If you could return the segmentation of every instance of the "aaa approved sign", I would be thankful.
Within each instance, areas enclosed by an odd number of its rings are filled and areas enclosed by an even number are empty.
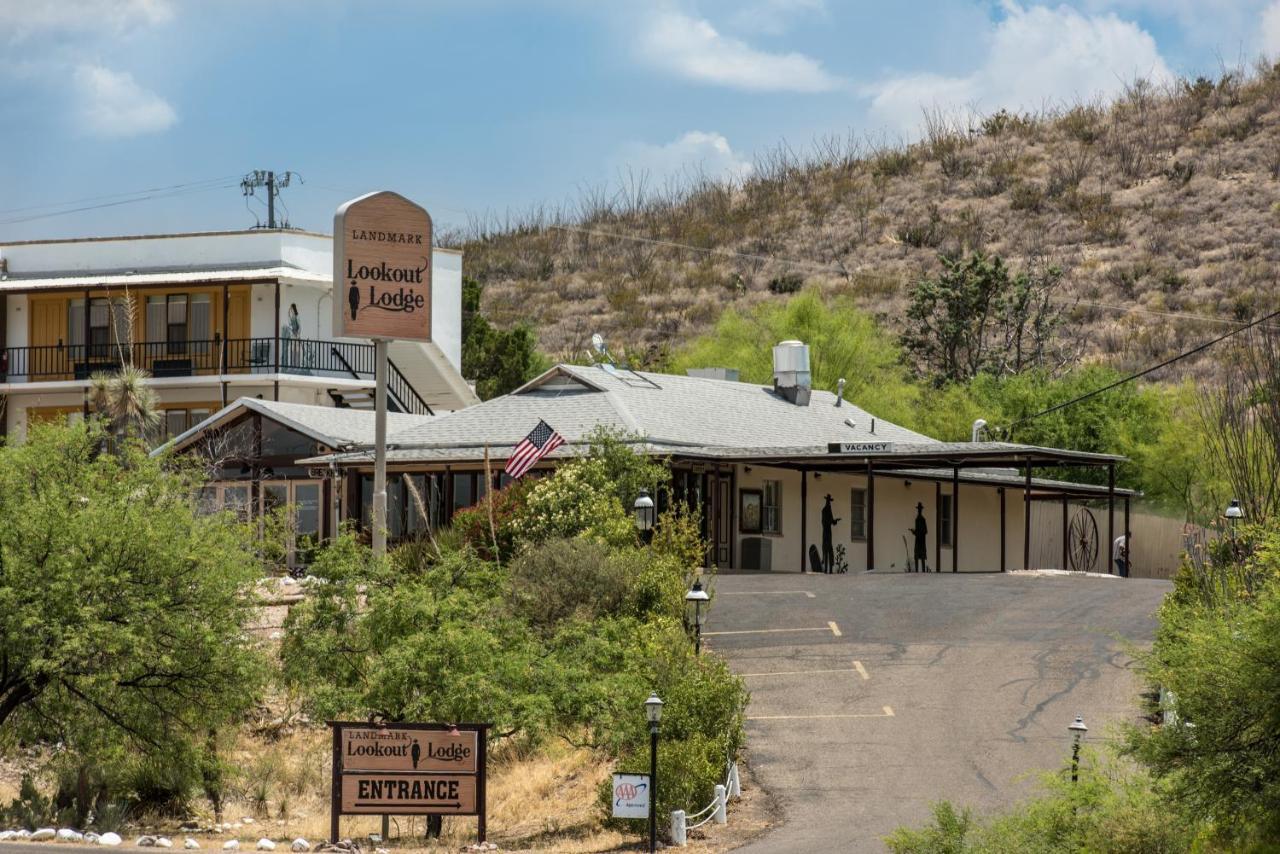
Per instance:
[[[612,816],[618,818],[649,818],[650,780],[648,775],[622,774],[613,774],[613,805]]]

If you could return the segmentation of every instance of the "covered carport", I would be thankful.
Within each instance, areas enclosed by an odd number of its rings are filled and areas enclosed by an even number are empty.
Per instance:
[[[809,546],[810,479],[833,474],[857,475],[866,480],[866,569],[878,569],[876,535],[876,480],[888,478],[933,482],[940,498],[945,484],[950,484],[949,569],[959,572],[963,511],[960,486],[979,486],[994,489],[999,498],[998,521],[999,552],[998,571],[1005,572],[1012,568],[1032,569],[1032,502],[1057,501],[1063,504],[1063,567],[1068,566],[1066,508],[1071,500],[1106,501],[1106,541],[1100,545],[1109,551],[1117,535],[1117,499],[1123,500],[1123,533],[1129,538],[1129,510],[1134,491],[1116,488],[1116,466],[1125,459],[1119,456],[1002,442],[930,443],[857,442],[804,447],[756,448],[705,447],[671,449],[673,459],[721,465],[762,466],[799,472],[800,531],[799,556],[803,570]],[[1007,505],[1011,492],[1021,492],[1022,561],[1009,560],[1006,545],[1009,535]],[[1034,476],[1038,469],[1105,468],[1107,485],[1077,483]],[[933,570],[943,571],[943,545],[941,536],[935,536]]]

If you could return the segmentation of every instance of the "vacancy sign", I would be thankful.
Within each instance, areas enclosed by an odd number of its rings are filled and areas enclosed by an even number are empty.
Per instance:
[[[650,781],[648,775],[623,774],[613,774],[612,816],[616,818],[634,818],[645,819],[649,817]]]
[[[381,190],[346,202],[338,208],[334,220],[333,284],[334,330],[335,336],[395,340],[431,341],[432,246],[432,220],[424,208],[395,193]]]

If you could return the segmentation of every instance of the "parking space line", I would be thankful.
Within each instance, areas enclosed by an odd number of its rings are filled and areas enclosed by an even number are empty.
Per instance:
[[[853,662],[854,668],[859,674],[864,681],[869,680],[869,675],[865,668],[860,660],[854,660]]]
[[[778,676],[785,676],[815,674],[848,673],[857,672],[855,668],[838,668],[834,669],[821,669],[788,671],[766,672],[750,673],[738,674],[744,678],[755,677]]]
[[[828,622],[827,626],[821,627],[780,628],[747,630],[734,630],[702,632],[703,637],[731,635],[807,632],[830,632],[835,636],[841,638],[842,634],[835,622]]]
[[[896,716],[892,708],[886,705],[882,707],[882,711],[878,713],[821,714],[811,715],[779,715],[747,716],[744,720],[751,721],[774,720],[807,720],[830,719],[879,718]]]
[[[802,595],[812,599],[817,597],[812,591],[798,590],[782,590],[780,591],[732,591],[716,592],[717,596],[749,595],[753,596],[766,595]]]

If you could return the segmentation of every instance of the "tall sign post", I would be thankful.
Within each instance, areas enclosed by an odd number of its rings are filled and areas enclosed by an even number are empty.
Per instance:
[[[479,842],[487,840],[486,779],[486,736],[489,724],[443,724],[409,723],[380,724],[345,722],[329,722],[333,732],[333,770],[331,800],[331,843],[339,840],[340,815],[477,815]]]
[[[387,392],[389,343],[394,340],[431,342],[432,248],[432,219],[424,208],[391,191],[378,191],[347,201],[338,208],[334,220],[333,328],[336,337],[371,338],[375,346],[375,465],[372,516],[372,543],[375,556],[385,555],[387,526],[386,457]]]

